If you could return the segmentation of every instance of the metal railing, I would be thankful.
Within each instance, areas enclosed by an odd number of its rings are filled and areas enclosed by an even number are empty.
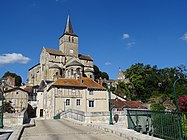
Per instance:
[[[2,116],[3,118],[2,113],[0,110],[0,128],[3,128],[2,118],[3,120]]]
[[[128,122],[128,127],[129,129],[133,129],[138,132],[150,135],[156,137],[168,140],[187,140],[187,113],[168,112],[164,111],[159,111],[141,110],[127,110]]]

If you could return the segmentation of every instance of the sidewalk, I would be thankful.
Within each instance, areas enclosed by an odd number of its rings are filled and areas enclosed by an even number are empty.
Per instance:
[[[32,118],[29,124],[27,124],[14,126],[10,127],[6,127],[6,126],[2,129],[0,129],[0,133],[1,132],[6,134],[0,135],[0,140],[6,140],[8,137],[8,140],[18,140],[21,136],[24,129],[24,128],[29,127],[35,126],[35,120],[33,119]]]
[[[123,125],[124,124],[117,124],[111,125],[104,123],[106,124],[98,123],[100,124],[96,123],[86,123],[71,119],[67,118],[64,118],[64,120],[73,122],[75,124],[86,126],[93,127],[97,129],[99,129],[104,130],[104,131],[113,133],[117,135],[126,139],[141,140],[162,140],[159,138],[153,137],[148,135],[142,134],[130,129],[125,128]]]

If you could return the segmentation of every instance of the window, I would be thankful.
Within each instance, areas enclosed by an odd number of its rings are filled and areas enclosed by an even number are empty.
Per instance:
[[[44,71],[44,66],[46,65],[42,64],[42,71]]]
[[[72,50],[70,50],[70,54],[73,54],[75,52]]]
[[[80,106],[80,99],[77,99],[76,101],[76,105],[79,106]]]
[[[89,94],[89,95],[93,95],[94,94],[92,89],[91,91],[90,89]]]
[[[17,95],[20,93],[16,92],[16,96]]]
[[[71,37],[69,36],[69,43],[71,40],[70,41]]]
[[[93,101],[89,101],[89,107],[94,107],[94,101],[92,100]]]
[[[74,37],[72,37],[72,42],[74,42]]]
[[[73,69],[71,69],[71,75],[73,75]]]
[[[66,99],[66,106],[69,106],[70,104],[70,99]]]

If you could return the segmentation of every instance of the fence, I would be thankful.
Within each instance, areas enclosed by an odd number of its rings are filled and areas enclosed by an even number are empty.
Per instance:
[[[167,112],[163,111],[159,111],[141,110],[127,110],[128,122],[128,128],[130,129],[134,129],[135,131],[150,135],[168,140],[187,140],[187,113]]]

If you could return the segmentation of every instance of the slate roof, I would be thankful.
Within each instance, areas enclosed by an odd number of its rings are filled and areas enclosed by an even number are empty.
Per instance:
[[[62,51],[58,50],[54,50],[49,48],[44,48],[46,49],[46,53],[47,51],[48,53],[53,55],[64,56],[64,53]]]
[[[84,55],[80,54],[78,54],[79,59],[92,61],[94,60],[89,56]]]
[[[73,29],[70,19],[69,15],[68,14],[67,22],[64,30],[64,34],[73,35],[75,35]]]

